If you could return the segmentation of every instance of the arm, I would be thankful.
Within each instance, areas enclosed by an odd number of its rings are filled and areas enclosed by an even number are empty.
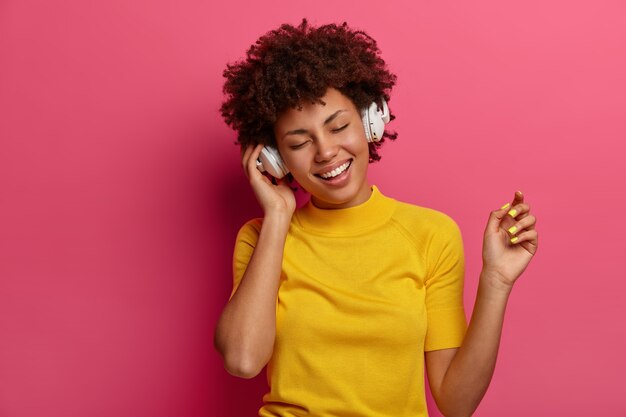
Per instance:
[[[276,214],[275,216],[265,216],[258,241],[240,284],[220,316],[215,333],[214,343],[224,360],[226,369],[233,375],[248,378],[255,377],[270,359],[273,349],[276,325],[276,299],[279,285],[284,245],[289,225],[289,219]]]
[[[537,249],[537,233],[534,229],[535,217],[529,214],[529,206],[522,203],[523,198],[519,192],[514,201],[514,207],[519,214],[514,217],[507,215],[508,205],[492,212],[486,229],[483,250],[483,269],[480,276],[478,291],[471,319],[462,346],[457,349],[445,349],[426,352],[425,359],[431,391],[439,409],[446,417],[471,416],[484,396],[491,380],[495,367],[507,302],[514,283],[525,269]],[[517,225],[518,240],[513,243],[503,226]]]
[[[509,293],[490,288],[483,271],[480,281],[477,296],[471,319],[462,346],[456,349],[447,349],[425,352],[425,359],[431,391],[439,409],[446,417],[461,416],[471,416],[484,396],[491,380],[495,367],[500,340],[506,305]]]
[[[295,208],[295,196],[289,186],[280,180],[278,185],[273,185],[256,167],[256,161],[263,147],[259,145],[246,147],[242,154],[242,167],[265,214],[257,242],[238,286],[219,318],[214,335],[214,345],[223,357],[226,370],[233,375],[248,378],[256,376],[269,360],[272,354],[276,330],[276,300],[280,279],[284,246],[291,218]]]

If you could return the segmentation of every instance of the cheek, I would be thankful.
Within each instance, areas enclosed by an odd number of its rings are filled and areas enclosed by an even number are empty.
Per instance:
[[[367,141],[364,129],[362,124],[355,124],[355,128],[350,132],[350,143],[354,146],[361,148],[362,147],[367,147]]]
[[[353,153],[361,155],[364,154],[369,154],[369,148],[367,140],[363,132],[359,132],[361,133],[352,137],[350,143],[350,147],[353,151]]]
[[[295,178],[302,177],[303,173],[308,172],[307,156],[303,153],[291,154],[285,156],[284,161],[287,166],[294,177]]]

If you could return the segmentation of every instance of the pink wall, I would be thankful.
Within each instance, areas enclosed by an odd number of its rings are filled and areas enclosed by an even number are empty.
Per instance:
[[[626,416],[623,394],[626,349],[624,247],[624,165],[626,130],[626,7],[622,1],[433,2],[398,1],[393,4],[333,1],[256,3],[247,1],[209,2],[140,1],[60,2],[5,0],[0,7],[0,411],[2,417],[103,416],[255,416],[266,388],[265,373],[249,381],[228,375],[212,345],[213,328],[231,290],[230,259],[236,231],[244,221],[261,213],[241,171],[233,134],[218,117],[224,64],[239,58],[259,35],[283,22],[298,23],[304,15],[315,24],[346,21],[373,34],[399,80],[391,101],[400,138],[383,148],[383,161],[371,166],[371,179],[386,195],[447,212],[461,227],[467,249],[466,308],[471,313],[481,262],[482,234],[489,212],[510,200],[516,188],[523,191],[537,219],[540,250],[513,292],[508,308],[498,365],[490,388],[475,416]]]

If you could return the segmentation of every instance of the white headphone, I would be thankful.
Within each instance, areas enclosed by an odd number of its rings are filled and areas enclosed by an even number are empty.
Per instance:
[[[382,139],[384,132],[385,124],[389,123],[390,117],[388,106],[384,98],[381,98],[382,104],[382,110],[380,110],[376,102],[372,102],[369,107],[361,110],[361,116],[366,138],[368,142],[377,142]],[[282,160],[277,149],[266,144],[263,148],[256,163],[258,169],[262,172],[267,172],[272,176],[278,179],[282,178],[290,172]]]
[[[378,105],[374,102],[371,103],[368,109],[361,109],[361,115],[366,136],[368,142],[378,142],[382,138],[384,131],[384,127],[386,123],[389,123],[390,117],[388,106],[384,98],[381,98],[383,108],[382,112],[378,107]]]

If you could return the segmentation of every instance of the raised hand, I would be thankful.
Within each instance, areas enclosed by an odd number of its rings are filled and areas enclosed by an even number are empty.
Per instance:
[[[245,174],[248,179],[257,199],[263,210],[266,216],[276,214],[285,215],[290,219],[295,210],[296,204],[295,196],[292,190],[284,179],[277,179],[277,185],[272,184],[270,180],[259,171],[256,166],[256,161],[263,147],[262,143],[255,146],[249,145],[242,149],[242,159],[241,163]]]
[[[491,279],[496,280],[495,284],[510,288],[526,268],[537,250],[538,244],[538,234],[535,229],[536,219],[534,215],[530,214],[530,206],[524,202],[524,197],[521,191],[516,191],[513,202],[491,212],[484,234],[483,247],[483,270]]]

